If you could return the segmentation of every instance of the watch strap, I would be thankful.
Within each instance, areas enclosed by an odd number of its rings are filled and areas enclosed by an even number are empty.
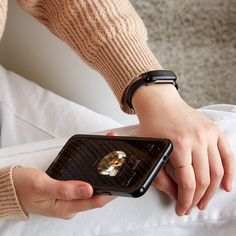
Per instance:
[[[135,82],[134,82],[128,87],[126,95],[126,101],[129,107],[132,108],[133,108],[132,103],[132,98],[136,90],[143,85],[160,84],[173,84],[176,88],[178,90],[177,78],[174,72],[165,70],[158,70],[154,71],[150,71],[140,75]]]

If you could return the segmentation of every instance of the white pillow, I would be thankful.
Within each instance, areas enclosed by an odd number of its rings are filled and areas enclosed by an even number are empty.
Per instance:
[[[4,147],[14,145],[46,139],[70,136],[76,133],[87,133],[121,126],[121,124],[106,116],[97,113],[85,107],[65,99],[45,89],[30,81],[29,81],[14,73],[6,70],[0,65],[0,131],[1,135],[0,143],[0,147]]]

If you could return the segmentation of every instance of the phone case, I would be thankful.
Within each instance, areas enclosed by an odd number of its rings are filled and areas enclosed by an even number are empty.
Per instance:
[[[90,183],[93,187],[95,193],[111,195],[127,196],[132,197],[138,197],[144,194],[157,174],[160,169],[167,160],[172,150],[172,144],[170,140],[164,139],[143,138],[135,137],[107,136],[97,135],[75,135],[70,138],[46,172],[50,177],[60,180],[80,180]]]

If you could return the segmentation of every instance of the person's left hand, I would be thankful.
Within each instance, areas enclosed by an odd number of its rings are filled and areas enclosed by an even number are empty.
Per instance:
[[[174,149],[169,160],[174,169],[177,183],[165,172],[164,167],[153,182],[158,189],[172,195],[177,200],[176,209],[177,216],[190,214],[192,208],[198,206],[199,209],[204,210],[213,196],[221,185],[225,191],[231,191],[234,172],[234,161],[232,151],[226,138],[218,126],[198,111],[187,105],[182,99],[173,85],[153,85],[149,86],[141,86],[135,93],[133,97],[133,105],[140,122],[139,136],[153,137],[158,138],[168,138],[174,143]]]

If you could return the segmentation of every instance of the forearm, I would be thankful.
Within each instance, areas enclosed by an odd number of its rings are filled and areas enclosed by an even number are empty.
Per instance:
[[[126,105],[122,104],[122,97],[126,88],[132,80],[140,74],[147,71],[160,69],[161,67],[147,45],[147,33],[143,23],[128,0],[75,0],[71,1],[47,0],[18,0],[21,6],[44,24],[55,34],[67,43],[71,47],[93,68],[100,72],[107,81],[121,104],[122,109],[127,112],[131,112]]]
[[[15,167],[8,167],[4,168],[1,168],[0,171],[0,218],[8,219],[11,218],[23,219],[27,219],[27,216],[22,209],[20,205],[17,197],[16,194],[12,178],[12,169]]]

